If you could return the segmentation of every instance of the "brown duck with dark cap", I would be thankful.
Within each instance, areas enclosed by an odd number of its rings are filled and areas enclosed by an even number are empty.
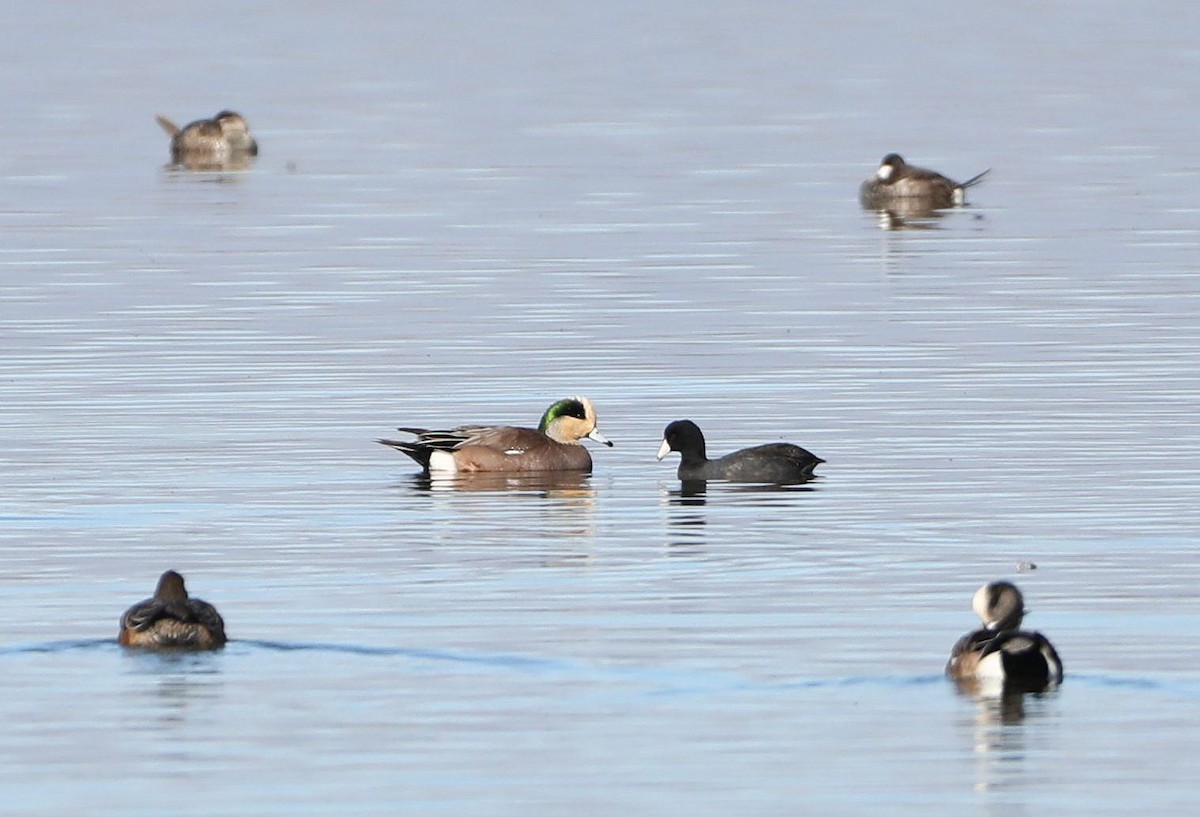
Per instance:
[[[222,647],[226,642],[223,620],[213,605],[188,595],[182,575],[169,569],[160,577],[154,596],[132,606],[122,616],[118,640],[121,645],[149,648],[211,649]]]
[[[171,138],[170,150],[173,163],[192,169],[239,169],[247,167],[251,159],[259,154],[257,142],[250,134],[246,121],[239,113],[223,109],[210,119],[195,120],[181,128],[164,116],[156,116],[156,121]]]
[[[884,157],[874,176],[863,183],[860,189],[860,200],[863,207],[870,209],[885,209],[899,205],[908,206],[917,205],[931,210],[947,208],[965,204],[965,191],[981,182],[990,169],[982,172],[964,182],[959,183],[935,171],[907,164],[899,154],[891,153]]]

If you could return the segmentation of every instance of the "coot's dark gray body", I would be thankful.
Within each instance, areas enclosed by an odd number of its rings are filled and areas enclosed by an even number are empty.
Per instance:
[[[672,451],[681,453],[681,462],[676,475],[681,480],[725,480],[739,482],[787,483],[805,482],[813,477],[813,469],[824,460],[801,447],[788,443],[771,443],[743,449],[713,460],[707,459],[705,438],[699,427],[691,420],[679,420],[669,424],[664,431],[663,441],[658,453],[659,461]]]

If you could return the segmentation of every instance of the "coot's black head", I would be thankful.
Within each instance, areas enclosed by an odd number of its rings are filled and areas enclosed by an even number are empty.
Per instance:
[[[658,460],[662,459],[671,451],[678,451],[687,459],[699,458],[704,459],[706,455],[705,439],[699,427],[693,422],[689,420],[678,420],[667,425],[664,431],[663,441],[658,454]]]

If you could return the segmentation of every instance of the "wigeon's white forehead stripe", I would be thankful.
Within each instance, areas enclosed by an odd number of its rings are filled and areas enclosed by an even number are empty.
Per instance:
[[[882,180],[886,181],[891,177],[894,172],[894,167],[890,164],[881,164],[877,171],[877,177]]]

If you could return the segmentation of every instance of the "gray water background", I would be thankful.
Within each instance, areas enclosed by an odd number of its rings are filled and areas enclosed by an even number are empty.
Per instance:
[[[712,4],[376,4],[30,4],[0,30],[0,547],[0,812],[25,815],[530,814],[1194,814],[1198,726],[1198,326],[1200,13],[1193,4]],[[566,483],[427,486],[404,457],[371,442],[399,425],[535,421],[551,400],[577,392],[592,397],[613,449],[594,449],[595,475]],[[992,578],[1016,579],[1068,668],[1061,690],[1004,704],[960,695],[940,675],[950,644],[971,625],[970,593]],[[715,485],[689,497],[655,453],[664,424],[685,416],[701,424],[714,452],[787,439],[826,457],[818,482],[785,491]],[[233,642],[221,653],[175,656],[126,653],[113,644],[118,616],[170,566],[224,613]],[[961,179],[992,167],[968,208],[891,231],[855,203],[856,187],[890,150]],[[156,112],[185,123],[228,106],[245,114],[263,149],[252,171],[228,174],[170,173]]]

